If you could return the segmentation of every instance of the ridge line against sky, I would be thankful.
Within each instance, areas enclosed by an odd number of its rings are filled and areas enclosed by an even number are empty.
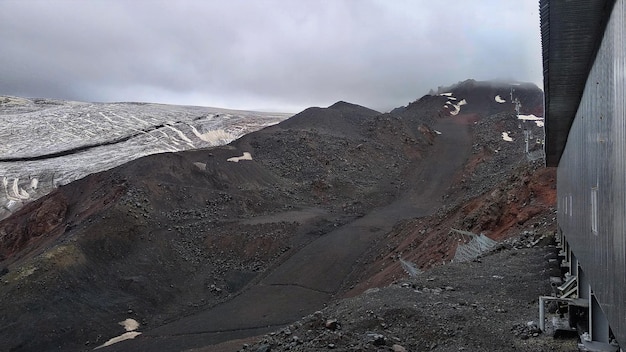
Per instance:
[[[88,1],[2,0],[0,4],[0,94],[97,102],[138,101],[255,110],[296,112],[310,106],[328,106],[340,99],[383,111],[404,105],[440,86],[447,86],[469,78],[484,80],[499,78],[531,82],[543,89],[538,0],[451,0],[447,1],[397,0],[302,0],[218,1],[96,0]]]

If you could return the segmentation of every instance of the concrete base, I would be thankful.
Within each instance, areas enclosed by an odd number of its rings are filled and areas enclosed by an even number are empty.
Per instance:
[[[620,346],[611,344],[584,340],[584,336],[580,338],[582,342],[578,344],[579,349],[580,351],[597,352],[617,352]]]

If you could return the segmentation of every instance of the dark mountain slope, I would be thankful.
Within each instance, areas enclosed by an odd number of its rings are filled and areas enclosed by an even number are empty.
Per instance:
[[[306,110],[283,123],[249,135],[225,147],[148,156],[108,171],[92,175],[62,187],[0,222],[2,264],[9,271],[2,277],[0,331],[3,345],[22,350],[36,349],[47,350],[59,345],[65,350],[78,349],[86,343],[92,346],[105,342],[97,336],[116,336],[116,322],[131,316],[148,328],[226,299],[264,272],[291,249],[295,250],[327,231],[389,201],[398,193],[401,174],[427,150],[430,135],[427,126],[421,131],[412,131],[397,118],[380,116],[371,110],[339,102],[333,108]],[[36,320],[35,329],[25,328]],[[256,224],[245,222],[259,217]],[[274,214],[275,219],[262,220]],[[247,152],[252,160],[244,160]],[[227,160],[240,157],[238,162]]]
[[[341,101],[340,101],[326,108],[312,107],[305,110],[280,124],[282,128],[287,129],[293,129],[292,128],[309,130],[320,129],[327,133],[331,134],[356,136],[360,129],[359,126],[370,118],[381,114],[378,112],[361,106]],[[350,133],[353,129],[354,134]]]
[[[533,114],[537,116],[543,116],[543,92],[533,83],[508,83],[489,81],[478,81],[470,79],[448,87],[440,87],[436,95],[427,95],[409,104],[405,107],[394,109],[392,113],[399,116],[411,117],[413,111],[431,118],[440,117],[444,115],[449,115],[456,110],[450,106],[465,100],[464,104],[459,106],[461,115],[471,115],[476,113],[482,116],[487,116],[502,112],[515,112],[516,106],[515,101],[519,102],[519,114]]]
[[[499,82],[487,81],[477,81],[470,79],[442,89],[441,93],[451,92],[453,96],[460,100],[465,99],[468,104],[461,109],[465,113],[481,112],[490,115],[504,111],[515,112],[515,100],[519,101],[521,114],[534,114],[538,116],[542,116],[543,96],[542,92],[535,84],[529,83],[514,83],[508,84]],[[496,100],[497,95],[500,99]]]
[[[401,113],[379,114],[369,109],[341,102],[325,109],[311,108],[279,124],[245,136],[225,147],[149,156],[69,184],[0,222],[0,251],[5,272],[0,279],[0,344],[14,350],[89,350],[124,332],[116,323],[130,317],[138,321],[143,335],[132,341],[114,345],[104,350],[182,350],[266,330],[268,326],[285,324],[347,290],[346,284],[364,269],[359,264],[364,252],[401,220],[434,213],[470,155],[472,143],[467,117],[453,117],[443,108],[448,96],[424,97]],[[485,118],[486,112],[474,112],[473,119]],[[273,297],[284,297],[283,303],[273,302]]]

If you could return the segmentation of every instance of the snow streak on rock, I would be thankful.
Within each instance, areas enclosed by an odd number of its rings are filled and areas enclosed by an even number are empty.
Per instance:
[[[544,125],[544,120],[542,117],[538,117],[532,114],[526,115],[524,115],[520,114],[519,116],[518,114],[518,119],[526,121],[534,121],[538,127],[543,127]]]
[[[461,110],[461,106],[466,105],[467,101],[464,99],[456,103],[457,99],[457,98],[452,95],[452,93],[441,93],[440,96],[445,96],[449,99],[443,107],[449,110],[449,113],[454,116],[455,116],[459,114]]]
[[[241,157],[232,157],[227,159],[227,161],[232,162],[238,162],[242,160],[252,160],[252,158],[251,153],[245,151]]]
[[[134,319],[129,318],[117,323],[122,326],[123,326],[126,331],[126,333],[110,339],[103,344],[95,348],[95,350],[112,345],[119,342],[130,339],[133,339],[141,334],[141,332],[136,331],[139,327],[140,324]]]

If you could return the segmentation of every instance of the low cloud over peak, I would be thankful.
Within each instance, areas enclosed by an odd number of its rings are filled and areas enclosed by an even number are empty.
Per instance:
[[[448,85],[469,77],[481,80],[497,77],[509,77],[541,84],[541,59],[537,2],[533,0],[517,1],[443,2],[421,1],[274,1],[131,1],[8,1],[0,3],[0,42],[4,43],[0,57],[0,94],[94,101],[146,101],[253,109],[296,111],[308,106],[327,106],[340,99],[384,111],[402,105],[440,85]]]

